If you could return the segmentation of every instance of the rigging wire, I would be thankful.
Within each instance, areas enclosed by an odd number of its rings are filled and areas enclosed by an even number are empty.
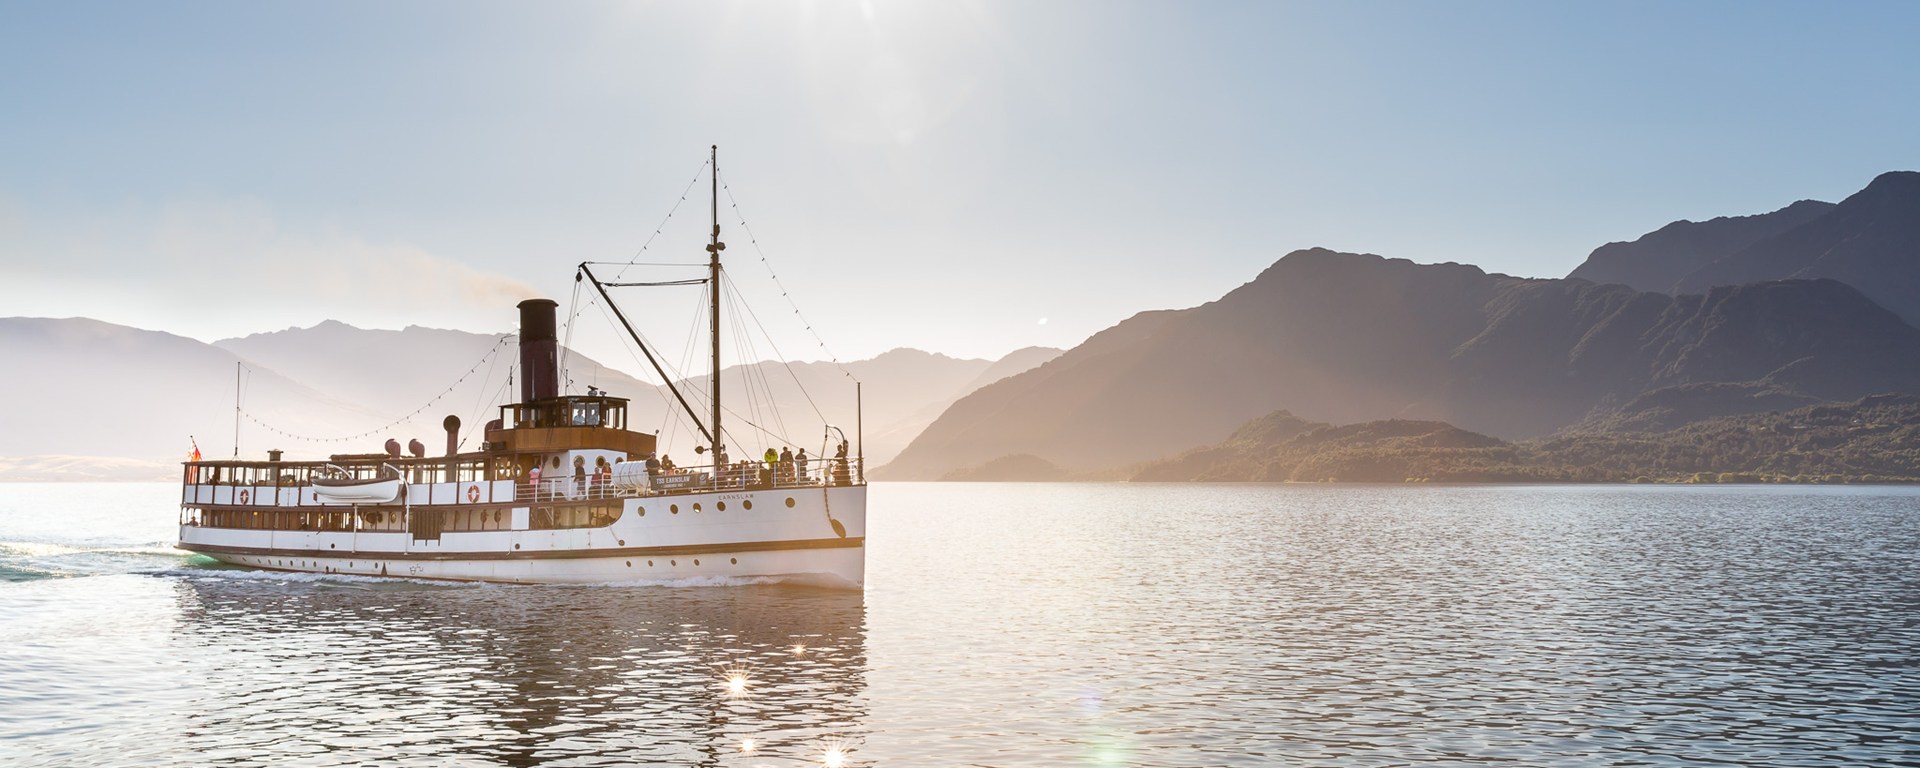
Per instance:
[[[751,404],[757,404],[753,394],[753,386],[756,378],[769,406],[768,411],[775,432],[771,434],[761,429],[763,437],[782,437],[785,444],[791,444],[792,440],[786,436],[787,428],[778,406],[778,402],[764,368],[766,362],[758,352],[739,311],[729,312],[735,331],[736,345],[743,348],[742,359],[757,361],[742,367]],[[730,307],[737,309],[746,303],[735,291],[727,295]],[[759,418],[757,408],[754,415]]]
[[[675,204],[671,207],[668,213],[636,253],[613,277],[617,280],[621,278],[627,268],[638,264],[638,260],[648,249],[652,243],[661,233],[667,224],[701,178],[711,163],[711,158],[703,161]]]
[[[662,366],[681,383],[688,398],[695,406],[710,407],[710,394],[705,387],[692,387],[695,378],[684,373],[691,366],[697,342],[702,334],[697,333],[701,322],[706,316],[709,300],[704,290],[692,316],[692,326],[686,336],[686,344],[678,366],[663,361]],[[679,409],[670,407],[662,419],[662,428],[656,431],[662,435],[660,445],[669,445],[684,425],[684,416]],[[759,421],[730,407],[722,405],[722,412],[736,421],[757,430],[764,430],[771,434]],[[736,432],[724,430],[723,434],[737,436]],[[739,446],[728,441],[722,444]],[[666,429],[670,426],[674,427],[673,432]],[[702,377],[710,375],[703,373]]]
[[[657,434],[665,427],[668,419],[674,419],[677,425],[682,416],[676,403],[672,401],[664,390],[664,386],[653,386],[653,390],[663,403],[662,428],[654,430]],[[625,337],[620,337],[622,348],[633,360],[637,369],[644,369],[645,366]],[[589,298],[588,304],[599,308],[610,325],[615,322],[606,307]],[[667,366],[670,374],[677,373],[671,367]]]
[[[766,360],[740,365],[752,419],[726,407],[721,410],[760,433],[761,438],[778,437],[792,444],[771,383],[764,367]],[[834,354],[795,303],[752,232],[724,178],[713,168],[718,185],[726,190],[733,215],[753,245],[764,268],[806,331],[836,368],[849,379],[859,381]],[[713,163],[705,159],[670,210],[632,258],[625,262],[586,262],[590,264],[619,264],[613,280],[621,280],[627,269],[636,266],[703,267],[709,264],[696,262],[639,262]],[[732,280],[722,277],[728,303],[737,309],[743,307],[816,415],[825,423],[825,415],[802,383],[790,361],[785,360],[772,337]],[[707,292],[703,291],[679,366],[665,366],[669,375],[679,377],[679,382],[691,384],[691,378],[684,373],[692,365],[693,345],[702,316],[711,308]],[[756,345],[738,311],[728,313],[734,335],[734,351],[743,360],[756,360]],[[657,433],[666,432],[669,443],[685,425],[684,415],[668,401]],[[607,287],[650,287],[708,284],[709,278],[632,283],[608,282]],[[574,321],[586,310],[579,303],[580,288],[577,280],[570,310],[566,347],[570,355]],[[710,407],[712,400],[705,388],[686,387],[696,402]],[[762,415],[757,393],[766,396],[769,418]],[[729,444],[724,426],[714,438],[719,444]],[[591,298],[585,304],[600,307],[604,316],[608,309]],[[623,340],[623,346],[638,364],[639,359]],[[665,401],[661,386],[655,390]],[[648,344],[642,336],[636,343]],[[561,371],[566,371],[564,357]],[[771,430],[765,424],[772,421]]]
[[[706,262],[639,262],[635,261],[625,262],[586,261],[581,263],[590,266],[617,266],[621,267],[636,266],[675,267],[694,267],[705,268],[710,265]]]
[[[318,443],[346,442],[372,436],[409,421],[450,394],[502,348],[507,339],[513,338],[516,334],[508,333],[499,335],[494,344],[481,359],[477,361],[451,385],[411,412],[391,422],[376,428],[344,437],[321,438],[290,432],[265,422],[250,412],[242,411],[244,417],[255,424],[268,431],[287,438]]]
[[[736,298],[738,305],[745,309],[746,313],[767,340],[771,350],[793,380],[797,388],[823,423],[828,421],[823,412],[812,398],[794,369],[792,363],[779,350],[775,341],[765,328],[732,280],[723,280],[723,284]]]
[[[572,380],[568,366],[573,345],[572,341],[575,323],[582,310],[576,310],[579,305],[582,288],[581,281],[576,278],[569,304],[569,316],[566,325],[565,337],[561,347],[561,355],[559,363],[559,368],[562,378],[566,383],[566,392],[572,392]]]
[[[688,333],[684,336],[685,342],[680,360],[680,365],[672,370],[684,384],[691,385],[691,377],[685,373],[692,364],[694,344],[702,320],[706,314],[709,299],[706,291],[701,291],[695,305]],[[705,390],[689,386],[685,387],[695,401],[703,405],[707,404]],[[714,439],[724,446],[725,442],[723,435],[714,435]],[[673,436],[678,434],[677,428]]]
[[[760,261],[780,292],[802,324],[828,358],[846,377],[855,381],[860,381],[841,362],[815,330],[793,300],[783,282],[772,269],[771,265],[752,230],[746,221],[730,188],[722,175],[720,186],[725,190],[735,217],[759,256]]]
[[[608,287],[662,287],[696,285],[704,285],[710,281],[706,278],[694,278],[681,280],[646,282],[602,282],[601,285]]]
[[[744,363],[738,366],[744,396],[747,400],[749,411],[755,421],[765,421],[760,409],[760,399],[755,390],[754,372],[756,364]],[[754,360],[748,339],[740,323],[738,313],[730,311],[727,315],[736,354],[740,360]],[[769,435],[766,429],[757,429],[761,441],[765,442]],[[732,298],[723,294],[723,301]]]
[[[503,382],[502,386],[496,391],[494,399],[497,403],[505,398],[513,383],[511,374],[514,369],[510,368],[509,375]],[[476,433],[485,430],[469,430],[461,438],[457,446],[457,450],[463,450],[467,442]],[[476,410],[475,417],[477,421],[479,411]]]

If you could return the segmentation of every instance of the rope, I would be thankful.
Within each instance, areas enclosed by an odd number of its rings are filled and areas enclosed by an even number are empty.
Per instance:
[[[752,425],[757,421],[774,423],[776,427],[780,427],[777,404],[770,387],[765,386],[764,375],[760,376],[761,383],[759,395],[755,393],[756,375],[759,363],[748,363],[738,366],[744,384],[743,388],[752,418],[748,423]],[[752,346],[752,341],[739,317],[739,312],[728,312],[727,316],[733,336],[735,350],[740,360],[754,360],[758,358]],[[763,442],[777,435],[755,425]],[[761,395],[767,400],[767,411],[775,417],[770,419],[761,413]],[[729,301],[729,309],[733,306],[731,295],[723,294],[723,300]]]
[[[495,393],[494,401],[498,402],[505,398],[512,385],[511,372],[511,367],[508,378],[504,380],[503,385]],[[461,438],[459,443],[456,448],[463,451],[467,442],[474,434],[483,432],[484,430],[469,429]],[[478,415],[478,411],[476,411],[475,418],[477,422]]]
[[[577,310],[582,289],[581,281],[576,278],[569,304],[569,318],[566,324],[565,337],[561,346],[561,354],[559,365],[562,377],[566,384],[565,392],[573,392],[569,366],[575,321],[582,310]]]
[[[735,217],[753,245],[763,266],[796,316],[831,362],[849,379],[859,381],[841,362],[818,334],[792,299],[784,284],[773,270],[763,250],[759,245],[756,237],[740,211],[737,201],[732,194],[730,187],[722,178],[721,187],[727,194]]]
[[[824,414],[800,380],[791,363],[778,348],[777,344],[769,334],[731,280],[723,280],[723,284],[734,296],[738,305],[746,310],[746,313],[767,340],[771,350],[787,371],[795,383],[797,388],[824,424],[827,420]]]
[[[674,286],[703,285],[708,283],[708,278],[696,278],[679,280],[650,282],[603,282],[602,285],[606,287],[663,287]]]
[[[450,394],[494,355],[513,334],[502,334],[486,354],[457,379],[454,383],[419,407],[400,418],[376,428],[348,436],[324,438],[298,434],[284,430],[263,421],[250,412],[242,411],[245,418],[260,427],[280,436],[303,441],[319,443],[345,442],[360,439],[378,434],[408,421]]]
[[[639,250],[613,277],[617,280],[621,278],[627,268],[636,265],[640,256],[646,252],[655,238],[659,236],[667,223],[672,217],[682,203],[686,201],[687,196],[698,182],[710,164],[710,159],[703,161],[677,201]]]
[[[664,404],[664,414],[661,428],[656,430],[656,434],[666,426],[668,417],[672,418],[677,429],[680,424],[682,417],[678,404],[669,398],[663,387],[656,386],[652,389]],[[625,336],[620,337],[623,350],[628,354],[635,364],[636,369],[642,369],[646,367]],[[598,306],[609,323],[611,325],[614,321],[607,308],[590,299],[589,305]],[[663,362],[663,367],[668,367],[670,372],[675,372],[670,366]]]

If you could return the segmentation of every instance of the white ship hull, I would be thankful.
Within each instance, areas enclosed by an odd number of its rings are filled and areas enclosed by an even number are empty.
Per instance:
[[[619,510],[609,524],[593,527],[544,528],[535,523],[542,502],[522,503],[501,511],[500,530],[449,530],[424,540],[401,524],[398,530],[262,530],[182,524],[179,547],[234,565],[286,571],[511,583],[565,583],[650,582],[710,578],[718,580],[772,579],[857,588],[864,585],[865,486],[814,486],[598,499],[596,503]],[[245,507],[265,512],[323,508],[338,512],[339,505],[277,505],[273,489],[261,489],[266,505]],[[407,511],[465,511],[463,506],[416,506]]]

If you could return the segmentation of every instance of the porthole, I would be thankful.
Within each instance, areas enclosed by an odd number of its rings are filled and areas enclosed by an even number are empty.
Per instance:
[[[693,559],[693,565],[695,566],[699,566],[701,562],[697,559]]]
[[[625,563],[626,567],[631,568],[632,566],[632,562],[630,561],[625,561]]]
[[[730,564],[736,565],[739,563],[738,562],[737,558],[730,558]]]
[[[791,497],[787,497],[785,501],[785,505],[789,508],[794,508],[796,503],[795,499]]]
[[[650,568],[654,566],[654,561],[648,559],[647,564]]]
[[[702,511],[701,503],[694,503],[692,506],[692,510],[697,513]]]
[[[749,498],[749,500],[743,500],[742,503],[744,510],[751,510],[753,506],[752,502]]]
[[[638,516],[645,516],[646,512],[645,507],[636,507]]]
[[[716,510],[722,512],[726,511],[726,504],[724,501],[716,502]]]
[[[618,540],[618,544],[624,548],[625,544],[624,540]]]
[[[670,505],[670,512],[673,514],[678,514],[679,511],[677,503],[673,505]]]
[[[670,565],[673,566],[677,566],[677,560],[670,560]]]
[[[514,545],[514,549],[518,550],[521,549],[521,544],[517,543],[515,544]]]

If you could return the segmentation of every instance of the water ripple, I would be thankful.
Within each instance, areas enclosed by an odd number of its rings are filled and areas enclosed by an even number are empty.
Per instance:
[[[20,520],[0,489],[0,572],[29,574],[0,586],[0,762],[9,765],[819,765],[829,744],[850,749],[850,765],[1131,766],[1345,765],[1896,766],[1920,753],[1920,497],[1907,489],[1429,488],[1071,485],[881,485],[873,489],[866,593],[777,585],[480,586],[218,570],[155,547],[172,520],[163,500],[144,511],[119,488],[75,512],[70,534]]]

